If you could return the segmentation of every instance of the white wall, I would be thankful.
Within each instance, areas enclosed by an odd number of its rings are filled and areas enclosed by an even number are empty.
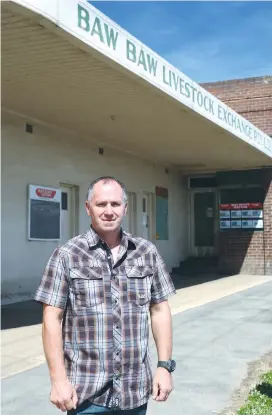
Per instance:
[[[89,219],[85,211],[84,205],[86,192],[89,184],[92,180],[101,175],[114,175],[124,182],[128,191],[137,193],[138,222],[140,223],[141,201],[141,192],[145,191],[154,193],[156,185],[169,188],[169,241],[154,241],[170,269],[187,256],[187,214],[186,189],[182,187],[181,178],[175,173],[166,173],[164,166],[159,167],[135,157],[105,148],[104,156],[98,155],[98,145],[93,142],[87,142],[81,139],[68,136],[36,123],[32,134],[24,132],[27,119],[4,113],[2,117],[2,297],[4,302],[17,299],[23,299],[33,295],[39,282],[45,265],[57,242],[40,242],[27,240],[27,184],[35,184],[49,186],[59,186],[59,182],[65,182],[79,186],[80,194],[79,231],[83,232],[89,227]]]

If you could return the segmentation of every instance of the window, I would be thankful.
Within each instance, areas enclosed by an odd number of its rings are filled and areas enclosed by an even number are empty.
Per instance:
[[[64,210],[68,210],[68,196],[67,192],[62,192],[61,195],[61,209]]]

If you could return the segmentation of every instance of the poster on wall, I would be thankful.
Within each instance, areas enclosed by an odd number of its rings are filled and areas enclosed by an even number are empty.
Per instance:
[[[220,220],[220,229],[229,229],[230,227],[230,220]]]
[[[242,211],[240,210],[231,210],[231,218],[241,218],[242,216]]]
[[[230,218],[230,210],[220,210],[220,219],[226,218]]]
[[[234,229],[238,229],[242,227],[241,220],[232,220],[231,223],[231,228]]]
[[[258,229],[263,229],[264,225],[263,224],[263,220],[261,219],[253,219],[253,228]]]
[[[30,184],[28,187],[28,240],[39,240],[54,241],[60,240],[60,231],[61,199],[61,190],[56,188],[34,185]]]
[[[243,219],[244,218],[263,218],[263,210],[259,209],[260,210],[252,210],[248,209],[250,210],[243,210],[241,211]]]
[[[263,207],[262,203],[230,203],[228,204],[220,204],[219,208],[220,210],[220,230],[231,228],[232,229],[252,229],[263,230]],[[226,225],[221,219],[230,218],[230,225],[228,228]]]
[[[248,229],[252,229],[253,227],[253,220],[242,220],[242,228]]]
[[[169,236],[168,225],[168,188],[156,187],[156,239],[159,240],[168,240]]]

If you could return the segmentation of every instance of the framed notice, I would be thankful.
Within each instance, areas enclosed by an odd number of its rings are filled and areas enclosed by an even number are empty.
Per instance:
[[[243,218],[242,223],[242,228],[247,229],[252,229],[253,227],[253,220],[244,220]]]
[[[56,241],[60,240],[60,231],[61,199],[61,189],[34,185],[28,185],[28,240],[51,241]]]
[[[221,219],[226,218],[230,218],[230,210],[220,210],[220,217]]]
[[[253,228],[256,229],[263,229],[264,225],[263,227],[263,219],[253,219]]]
[[[242,224],[241,225],[241,220],[231,220],[231,228],[233,229],[237,229],[241,228]]]
[[[256,210],[252,210],[248,209],[250,210],[242,210],[242,217],[245,218],[263,218],[263,210],[260,209]]]
[[[240,210],[231,210],[231,218],[241,218],[242,216],[242,211]]]
[[[220,229],[229,229],[230,227],[230,220],[220,220]]]

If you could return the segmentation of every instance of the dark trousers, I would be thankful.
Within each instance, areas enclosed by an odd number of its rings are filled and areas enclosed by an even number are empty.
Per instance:
[[[140,407],[130,410],[118,410],[100,406],[95,405],[90,402],[86,401],[75,410],[67,411],[67,415],[90,415],[94,414],[107,415],[111,414],[114,415],[146,415],[147,408],[147,404],[144,405]]]

